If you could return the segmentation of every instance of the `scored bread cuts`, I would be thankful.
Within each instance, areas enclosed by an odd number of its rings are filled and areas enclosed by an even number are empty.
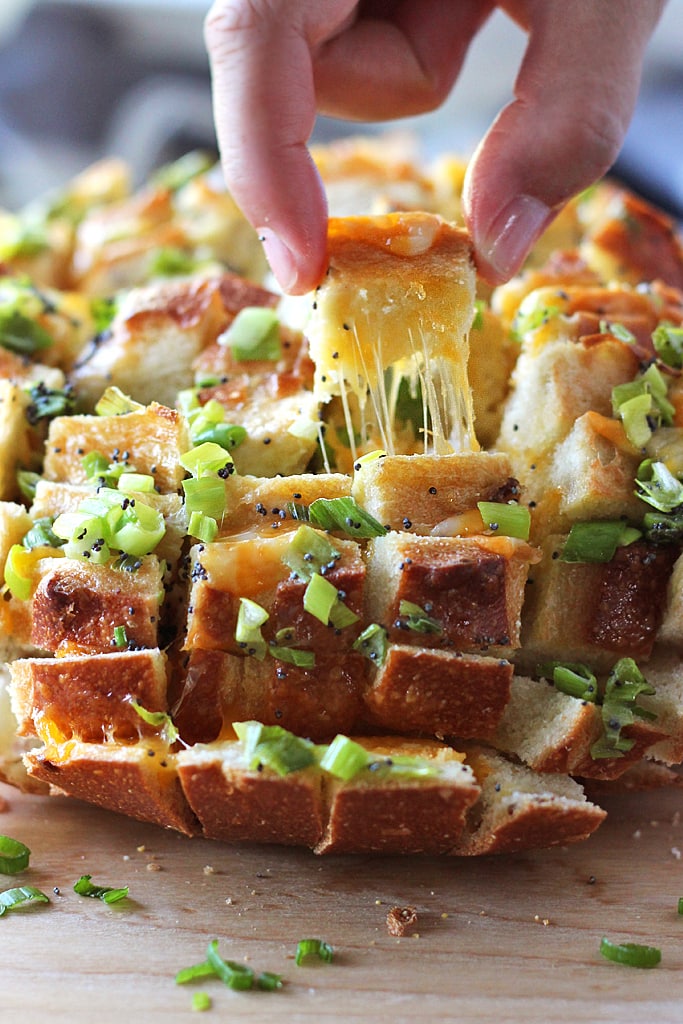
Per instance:
[[[331,852],[481,854],[568,843],[588,837],[606,816],[582,788],[674,784],[683,754],[683,538],[682,257],[680,243],[663,215],[608,182],[573,202],[541,239],[522,275],[493,291],[477,279],[458,207],[464,166],[451,157],[425,169],[388,141],[355,140],[315,151],[330,197],[329,270],[317,290],[299,302],[273,291],[256,239],[223,189],[216,168],[192,153],[134,192],[116,160],[85,171],[52,202],[7,216],[0,293],[0,553],[5,585],[0,610],[7,678],[0,693],[0,775],[23,789],[63,793],[186,833],[229,842],[272,842]]]

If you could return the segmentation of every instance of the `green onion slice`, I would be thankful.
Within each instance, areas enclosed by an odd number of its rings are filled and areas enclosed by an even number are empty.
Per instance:
[[[120,901],[128,896],[129,892],[129,887],[122,887],[96,886],[91,881],[92,875],[86,874],[81,876],[73,886],[73,891],[82,896],[98,899],[107,904],[112,904]]]
[[[201,542],[205,544],[211,543],[217,535],[218,530],[217,520],[201,511],[196,510],[191,512],[187,532],[189,536],[197,538]]]
[[[604,319],[599,322],[599,329],[600,333],[607,333],[620,340],[629,344],[634,344],[637,340],[635,335],[621,323],[617,322],[610,322]]]
[[[118,647],[126,647],[128,640],[125,626],[119,625],[114,628],[113,637],[114,645]]]
[[[221,520],[226,509],[226,495],[223,480],[219,477],[204,476],[198,479],[190,478],[183,480],[182,484],[185,497],[185,506],[187,513],[191,516],[193,512],[199,512],[208,517],[217,520]]]
[[[33,355],[39,351],[49,348],[53,343],[53,338],[39,323],[15,309],[9,310],[0,310],[0,346],[19,355]]]
[[[33,525],[27,532],[22,539],[22,544],[26,549],[31,550],[37,547],[52,547],[56,548],[61,546],[65,543],[63,539],[57,536],[52,529],[53,517],[40,517],[34,521]]]
[[[371,514],[367,512],[350,496],[331,499],[317,498],[309,507],[310,522],[324,530],[343,532],[356,539],[366,539],[381,536],[387,533],[386,527],[379,523]]]
[[[75,406],[75,396],[72,388],[68,386],[63,389],[51,389],[41,382],[29,389],[31,402],[26,411],[26,418],[31,425],[36,425],[39,421],[52,419],[56,417],[73,413]]]
[[[677,912],[679,915],[683,915],[683,897],[679,897],[677,907]]]
[[[616,943],[603,936],[600,943],[600,952],[605,958],[617,963],[639,968],[653,968],[661,962],[661,950],[656,947],[634,943]]]
[[[589,667],[582,663],[569,663],[553,662],[546,666],[541,666],[538,674],[551,676],[554,686],[563,693],[584,701],[597,702],[599,695],[597,680],[596,676]]]
[[[399,606],[400,621],[406,628],[419,633],[440,635],[443,631],[441,624],[435,618],[431,617],[427,610],[412,602],[405,600],[401,600]]]
[[[313,573],[304,593],[303,600],[303,608],[326,626],[330,621],[332,610],[339,599],[338,591],[331,582],[318,573]]]
[[[159,730],[163,741],[169,746],[175,743],[179,738],[179,732],[168,713],[161,711],[153,712],[143,707],[135,698],[131,698],[130,702],[133,708],[142,720],[153,727]]]
[[[621,520],[605,520],[589,522],[577,522],[572,525],[560,557],[562,562],[593,563],[602,563],[611,561],[618,547],[625,546],[639,539],[642,533]]]
[[[207,961],[212,967],[215,973],[229,989],[245,991],[252,989],[254,984],[254,972],[249,966],[231,961],[225,961],[218,952],[218,940],[212,940],[209,944],[207,951]]]
[[[664,462],[646,459],[638,467],[636,478],[636,493],[638,497],[660,511],[666,513],[674,512],[683,506],[683,484],[668,468]]]
[[[320,767],[334,776],[347,782],[368,766],[371,760],[369,753],[363,746],[343,735],[339,734],[328,746],[320,761]]]
[[[32,577],[26,576],[22,563],[26,553],[26,548],[21,544],[15,544],[10,547],[5,564],[4,571],[5,584],[13,596],[19,600],[26,601],[31,597],[32,585]]]
[[[377,666],[382,666],[386,658],[388,647],[388,643],[387,632],[385,628],[377,623],[373,623],[364,629],[353,644],[353,649],[360,652]]]
[[[28,866],[30,857],[30,850],[26,845],[19,841],[3,834],[0,838],[0,873],[5,874],[15,874],[21,872]]]
[[[241,309],[225,332],[219,337],[219,344],[229,346],[235,359],[239,361],[250,360],[260,360],[277,361],[281,356],[280,329],[277,313],[269,307],[254,306]]]
[[[283,987],[283,981],[281,975],[271,972],[266,971],[260,973],[256,978],[256,987],[264,991],[277,991]]]
[[[41,904],[46,904],[50,902],[48,896],[40,890],[32,886],[22,886],[13,888],[0,892],[0,916],[11,910]]]
[[[38,482],[41,478],[39,474],[28,470],[18,470],[16,474],[17,483],[22,496],[25,500],[31,503],[35,500],[36,488]]]
[[[315,958],[327,963],[331,963],[334,956],[334,951],[332,946],[328,943],[322,940],[315,938],[307,938],[299,941],[296,948],[295,959],[296,965],[299,966],[311,959]]]
[[[133,399],[116,386],[112,385],[107,388],[95,406],[95,413],[100,416],[117,416],[143,410],[146,407]]]
[[[235,641],[246,650],[248,654],[255,657],[259,660],[264,660],[267,648],[267,644],[261,633],[261,627],[269,619],[269,613],[261,606],[249,598],[240,598],[240,604],[235,632]]]
[[[296,530],[288,547],[282,557],[282,561],[299,579],[310,581],[315,574],[324,575],[335,567],[335,563],[341,558],[341,554],[326,535],[304,524]]]
[[[515,503],[504,503],[480,501],[477,506],[486,527],[500,535],[529,540],[531,517],[529,508]]]
[[[660,324],[652,334],[652,340],[654,348],[662,362],[671,367],[677,369],[683,368],[683,327],[676,327],[666,324]]]
[[[268,648],[270,655],[276,659],[299,667],[308,668],[314,667],[316,662],[316,656],[314,651],[304,650],[286,646],[274,644],[270,644]]]
[[[212,1005],[211,997],[205,991],[198,991],[192,994],[192,1009],[199,1012],[206,1011],[210,1009]]]
[[[295,771],[304,769],[315,763],[314,746],[310,741],[295,735],[279,726],[267,726],[255,721],[233,723],[233,727],[244,748],[245,758],[250,770],[256,770],[264,766],[283,776]]]
[[[640,695],[654,695],[656,691],[647,681],[632,658],[622,658],[614,665],[606,683],[601,712],[604,731],[604,736],[594,743],[590,752],[593,759],[620,757],[634,746],[634,740],[621,735],[623,728],[634,723],[637,718],[653,721],[656,717],[654,713],[637,705],[637,700]]]
[[[184,984],[203,978],[215,976],[215,971],[212,965],[207,961],[181,969],[176,973],[175,980],[175,984]]]
[[[182,188],[195,178],[209,171],[215,163],[215,159],[210,153],[200,150],[191,150],[177,159],[158,168],[151,177],[151,184],[175,192]]]

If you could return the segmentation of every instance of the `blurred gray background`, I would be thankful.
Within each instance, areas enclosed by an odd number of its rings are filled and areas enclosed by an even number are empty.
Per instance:
[[[194,147],[215,148],[207,57],[203,46],[202,24],[209,0],[0,0],[0,205],[12,208],[61,183],[100,155],[115,154],[128,159],[139,182],[152,168]],[[661,23],[649,47],[639,105],[616,169],[623,179],[683,219],[683,0],[670,0]],[[436,113],[396,123],[416,133],[426,156],[446,150],[466,156],[472,150],[499,108],[510,98],[512,82],[524,47],[524,35],[503,15],[497,13],[473,44],[460,80],[448,102]],[[315,138],[323,140],[363,128],[320,118],[316,127]],[[388,126],[371,126],[375,132]]]

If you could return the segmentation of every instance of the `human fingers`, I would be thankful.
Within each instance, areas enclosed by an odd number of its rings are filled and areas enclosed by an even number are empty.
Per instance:
[[[568,4],[562,0],[529,0],[505,5],[529,28],[529,42],[515,88],[515,100],[501,112],[470,161],[463,194],[466,219],[472,235],[481,274],[494,284],[505,280],[518,270],[532,244],[567,200],[607,172],[620,150],[636,102],[645,47],[664,6],[663,0],[621,0],[617,3],[589,0]]]
[[[218,142],[226,181],[234,198],[261,237],[270,264],[284,291],[305,292],[316,284],[324,272],[327,210],[323,187],[306,145],[313,127],[316,110],[308,16],[313,5],[317,8],[318,22],[332,34],[355,8],[354,2],[322,0],[317,4],[287,4],[286,0],[248,3],[237,0],[217,0],[206,17],[205,37],[211,63],[214,111]]]

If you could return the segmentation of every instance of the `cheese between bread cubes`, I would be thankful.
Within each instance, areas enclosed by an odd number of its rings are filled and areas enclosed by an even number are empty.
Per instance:
[[[440,454],[479,447],[474,432],[471,394],[467,376],[468,334],[474,313],[475,273],[466,232],[429,213],[398,213],[375,217],[331,218],[328,239],[329,267],[325,280],[316,291],[308,333],[311,356],[316,366],[314,392],[323,403],[340,396],[353,455],[378,445],[394,455],[396,435],[395,412],[402,380],[407,382],[412,398],[422,395],[424,450]]]

